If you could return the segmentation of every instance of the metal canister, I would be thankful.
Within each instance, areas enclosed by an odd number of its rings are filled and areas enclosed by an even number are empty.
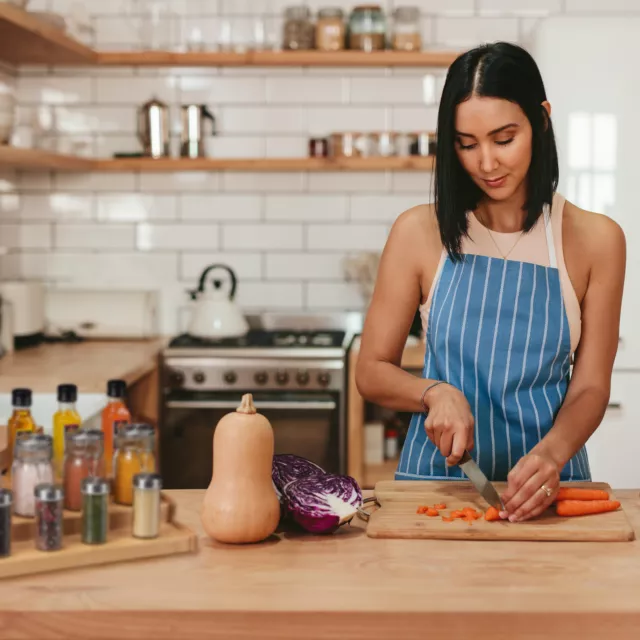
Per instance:
[[[137,131],[139,139],[143,147],[144,154],[154,158],[165,157],[169,156],[170,138],[169,107],[164,103],[155,97],[141,106],[138,111],[138,120]]]

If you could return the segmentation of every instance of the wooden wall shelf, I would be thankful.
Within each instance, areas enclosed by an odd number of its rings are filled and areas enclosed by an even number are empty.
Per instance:
[[[95,159],[70,156],[34,149],[25,149],[6,146],[0,146],[0,167],[24,171],[39,171],[43,170],[85,172],[152,172],[218,171],[275,172],[302,171],[323,172],[338,171],[432,171],[434,164],[434,157],[348,158],[322,159],[308,158],[261,158],[237,159],[209,158],[195,159],[169,158],[158,159],[142,158],[112,159]]]
[[[14,64],[46,64],[79,65],[96,64],[98,57],[96,52],[75,40],[67,36],[60,30],[35,17],[28,12],[5,2],[0,2],[0,60]]]
[[[404,52],[386,51],[368,53],[357,51],[325,52],[317,51],[259,51],[243,53],[223,52],[179,53],[156,51],[147,52],[98,52],[97,64],[104,66],[173,66],[184,67],[217,66],[304,67],[448,67],[458,54],[454,52],[441,51]]]
[[[40,171],[44,170],[67,171],[88,171],[92,170],[94,163],[93,159],[64,155],[37,149],[28,149],[12,147],[4,145],[0,145],[0,167],[24,171]]]
[[[275,172],[298,171],[311,171],[315,172],[328,171],[432,171],[434,161],[433,157],[397,157],[385,158],[377,157],[375,158],[333,158],[329,159],[311,158],[283,158],[229,159],[214,158],[192,159],[170,158],[156,159],[142,158],[97,160],[93,163],[95,171],[114,172],[124,172],[128,171],[141,172],[204,171],[216,171],[220,170],[235,171]]]
[[[384,51],[367,53],[358,51],[325,52],[315,51],[250,51],[241,53],[212,51],[202,52],[138,51],[106,52],[96,51],[69,37],[62,31],[44,22],[30,13],[6,2],[0,2],[0,60],[16,65],[25,64],[68,65],[197,67],[242,66],[273,67],[309,66],[336,67],[448,67],[458,54],[452,51],[428,51],[414,52]]]

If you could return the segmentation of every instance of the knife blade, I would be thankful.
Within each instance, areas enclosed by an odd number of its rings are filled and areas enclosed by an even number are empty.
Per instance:
[[[475,461],[466,449],[459,463],[459,465],[480,494],[489,504],[500,511],[504,511],[504,506],[500,497],[497,491],[493,485],[482,471]]]

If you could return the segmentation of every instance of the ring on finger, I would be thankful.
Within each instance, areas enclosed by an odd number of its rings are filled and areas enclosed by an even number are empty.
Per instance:
[[[547,496],[547,497],[551,497],[553,493],[553,490],[545,485],[544,483],[540,488]]]

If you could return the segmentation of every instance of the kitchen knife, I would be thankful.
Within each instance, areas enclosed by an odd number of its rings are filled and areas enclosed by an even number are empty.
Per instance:
[[[505,510],[498,492],[470,455],[466,449],[459,463],[459,465],[475,487],[485,500],[492,506],[501,511]]]

